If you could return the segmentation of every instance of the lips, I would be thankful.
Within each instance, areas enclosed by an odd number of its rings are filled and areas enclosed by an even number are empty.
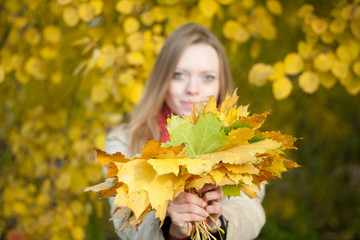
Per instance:
[[[191,109],[191,106],[198,103],[197,101],[183,101],[181,102],[182,104],[183,105],[187,108]]]

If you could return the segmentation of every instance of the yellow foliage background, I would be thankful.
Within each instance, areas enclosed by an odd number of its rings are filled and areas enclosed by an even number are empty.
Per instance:
[[[331,4],[326,1],[307,3],[302,1],[254,0],[151,0],[147,1],[117,0],[5,0],[0,3],[0,191],[0,239],[14,239],[18,236],[29,239],[108,239],[114,236],[111,227],[107,222],[108,212],[107,202],[98,200],[98,195],[82,192],[83,188],[102,181],[101,167],[94,162],[94,147],[103,149],[107,130],[124,119],[142,94],[143,86],[166,37],[176,28],[187,22],[194,21],[210,28],[218,35],[226,48],[242,101],[253,106],[252,111],[263,112],[271,108],[276,110],[273,125],[267,127],[281,129],[296,137],[309,136],[305,143],[323,146],[321,141],[313,143],[310,127],[319,127],[315,116],[327,118],[327,125],[318,130],[319,136],[333,136],[336,141],[346,138],[360,142],[358,137],[359,123],[354,112],[359,110],[360,72],[360,10],[359,1],[335,1]],[[285,199],[269,194],[269,204],[265,203],[270,216],[270,227],[264,230],[263,238],[271,238],[272,230],[281,239],[283,221],[291,218],[296,212],[296,196],[308,196],[314,192],[304,190]],[[353,225],[343,227],[336,218],[318,227],[321,232],[339,232],[340,236],[357,237],[359,233]],[[308,216],[300,215],[296,223],[299,227],[287,227],[302,236],[323,236],[306,229]],[[338,97],[351,110],[332,112],[328,104]],[[293,158],[306,158],[302,164],[308,164],[315,169],[330,165],[312,165],[309,158],[314,155],[304,153]],[[351,157],[354,163],[360,154],[350,146]],[[280,210],[279,201],[285,201],[285,211]],[[314,125],[301,125],[303,118]],[[302,111],[296,112],[296,107],[304,107]],[[289,186],[296,187],[290,184],[294,181],[290,175]],[[312,154],[317,149],[307,148]],[[303,182],[314,180],[303,177]],[[348,117],[345,121],[339,114]]]

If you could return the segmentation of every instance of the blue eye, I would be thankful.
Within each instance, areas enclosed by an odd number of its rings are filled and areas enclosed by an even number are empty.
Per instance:
[[[207,82],[210,82],[214,80],[215,78],[215,76],[211,75],[205,75],[204,78]]]
[[[181,80],[185,78],[185,74],[182,72],[176,72],[173,74],[173,78],[176,80]]]

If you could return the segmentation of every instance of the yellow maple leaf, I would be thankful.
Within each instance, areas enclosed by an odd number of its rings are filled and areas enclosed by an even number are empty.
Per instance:
[[[223,166],[229,171],[236,174],[246,174],[244,173],[253,174],[259,174],[259,169],[256,167],[250,162],[245,162],[244,164],[240,165],[236,165],[224,163],[219,164],[217,165]]]
[[[160,175],[166,174],[168,173],[172,173],[176,175],[177,176],[178,175],[180,170],[179,165],[179,161],[178,159],[170,158],[165,158],[161,159],[151,159],[147,161],[152,165],[152,166],[159,176]]]
[[[257,162],[257,157],[256,159],[255,154],[264,153],[269,150],[273,150],[281,147],[281,143],[270,139],[264,139],[266,140],[259,141],[252,144],[242,145],[230,148],[226,150],[202,155],[198,155],[197,158],[206,160],[210,160],[214,162],[218,162],[222,161],[223,163],[238,164],[242,164],[248,161],[251,162]]]
[[[265,131],[267,132],[262,132],[261,134],[263,137],[272,139],[278,142],[282,143],[281,147],[283,150],[288,149],[298,149],[294,146],[294,142],[298,139],[294,137],[289,135],[283,134],[282,135],[280,131]]]
[[[108,165],[112,162],[128,162],[129,160],[124,155],[119,152],[118,152],[114,154],[109,154],[99,149],[96,149],[97,155],[98,156],[94,159],[97,161],[100,163],[101,163],[106,166]]]
[[[216,167],[215,165],[214,169],[209,172],[209,175],[212,176],[212,177],[215,181],[216,185],[219,185],[222,180],[226,175],[227,170],[221,167]]]
[[[229,144],[225,145],[217,150],[218,151],[222,151],[235,146],[240,145],[248,144],[248,140],[252,138],[253,137],[255,133],[255,129],[249,128],[237,128],[239,129],[234,129],[229,132],[229,136],[231,137]]]
[[[163,225],[164,219],[165,219],[169,200],[165,201],[166,202],[161,205],[152,207],[155,209],[156,213],[155,212],[155,217],[160,219],[161,220],[160,227]]]
[[[212,177],[212,175],[203,174],[196,178],[192,179],[192,180],[187,182],[185,186],[185,189],[194,189],[197,191],[201,189],[204,185],[208,183],[213,184],[217,184],[216,180]]]
[[[174,192],[174,190],[181,180],[177,178],[174,174],[170,173],[171,174],[165,174],[160,176],[156,176],[152,181],[148,181],[146,185],[143,187],[149,194],[149,199],[152,207],[153,206],[158,206],[163,204],[168,200],[173,200]]]
[[[128,185],[129,189],[129,192],[134,192],[147,186],[147,184],[155,179],[157,175],[151,164],[148,163],[147,160],[143,159],[137,159],[133,160],[123,164],[117,175],[119,181],[124,183]],[[141,176],[141,178],[138,177]]]

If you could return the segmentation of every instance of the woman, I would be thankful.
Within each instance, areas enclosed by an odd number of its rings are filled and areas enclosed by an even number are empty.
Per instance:
[[[219,101],[223,100],[226,92],[232,92],[233,88],[232,78],[224,50],[221,43],[211,31],[195,23],[189,23],[176,30],[166,41],[157,59],[147,82],[143,96],[136,107],[128,124],[121,126],[110,133],[106,142],[106,151],[110,153],[121,152],[130,157],[140,152],[147,140],[152,139],[167,141],[169,137],[165,126],[167,117],[172,113],[179,115],[189,115],[191,111],[191,105],[200,101],[206,101],[209,96],[213,95]],[[226,230],[226,239],[251,239],[256,238],[265,222],[265,215],[261,203],[264,194],[263,190],[258,193],[260,199],[250,199],[242,194],[242,197],[233,197],[229,199],[223,199],[223,194],[221,188],[209,184],[200,190],[201,198],[186,192],[180,194],[169,205],[167,211],[167,217],[161,229],[159,219],[155,219],[154,211],[150,213],[145,217],[137,232],[134,228],[118,232],[119,238],[124,239],[187,239],[188,228],[193,226],[187,222],[207,220],[211,214],[217,225]],[[114,224],[117,230],[121,225],[121,220],[115,220]],[[218,234],[215,224],[211,224],[214,235]],[[117,207],[112,205],[113,199],[109,199],[113,210]]]

